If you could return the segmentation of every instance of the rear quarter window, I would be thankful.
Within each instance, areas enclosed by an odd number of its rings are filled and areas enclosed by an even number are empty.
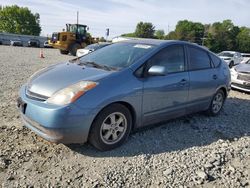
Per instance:
[[[210,56],[212,61],[214,65],[214,67],[219,67],[221,62],[221,59],[215,55],[211,53],[210,52]]]
[[[207,52],[203,50],[196,47],[189,46],[188,48],[189,50],[189,61],[190,59],[189,66],[189,70],[196,70],[207,69],[211,68],[211,62]]]

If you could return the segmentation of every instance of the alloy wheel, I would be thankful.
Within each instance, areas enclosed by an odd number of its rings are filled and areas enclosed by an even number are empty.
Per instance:
[[[222,93],[217,93],[214,98],[212,102],[212,109],[214,114],[215,112],[215,114],[219,112],[223,105],[223,101],[224,101]]]
[[[100,132],[100,136],[103,142],[107,144],[114,144],[120,141],[123,137],[127,129],[127,120],[124,114],[123,114],[119,112],[114,112],[106,117],[101,126]]]

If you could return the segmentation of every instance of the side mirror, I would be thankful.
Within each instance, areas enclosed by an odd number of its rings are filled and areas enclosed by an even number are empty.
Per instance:
[[[148,74],[152,76],[165,76],[166,74],[166,72],[165,67],[161,66],[154,65],[156,66],[152,66],[148,71]]]

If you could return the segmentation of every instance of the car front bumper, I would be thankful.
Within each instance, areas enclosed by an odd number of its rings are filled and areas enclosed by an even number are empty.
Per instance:
[[[20,96],[18,100],[18,108],[21,113],[22,119],[26,127],[27,127],[43,138],[51,142],[68,144],[73,143],[84,143],[87,141],[90,128],[95,116],[94,110],[85,108],[84,109],[73,104],[65,106],[60,106],[47,104],[46,102],[34,100],[27,97],[25,91],[25,86],[23,86],[20,91]]]
[[[231,83],[231,87],[235,89],[238,89],[243,91],[250,92],[250,81],[239,80],[237,77],[237,76],[233,77],[232,76]]]

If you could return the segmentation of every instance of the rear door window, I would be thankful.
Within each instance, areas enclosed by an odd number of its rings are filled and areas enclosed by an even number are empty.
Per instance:
[[[207,69],[211,68],[211,64],[210,59],[207,52],[203,50],[196,47],[189,46],[188,48],[189,50],[189,70],[196,70]]]

